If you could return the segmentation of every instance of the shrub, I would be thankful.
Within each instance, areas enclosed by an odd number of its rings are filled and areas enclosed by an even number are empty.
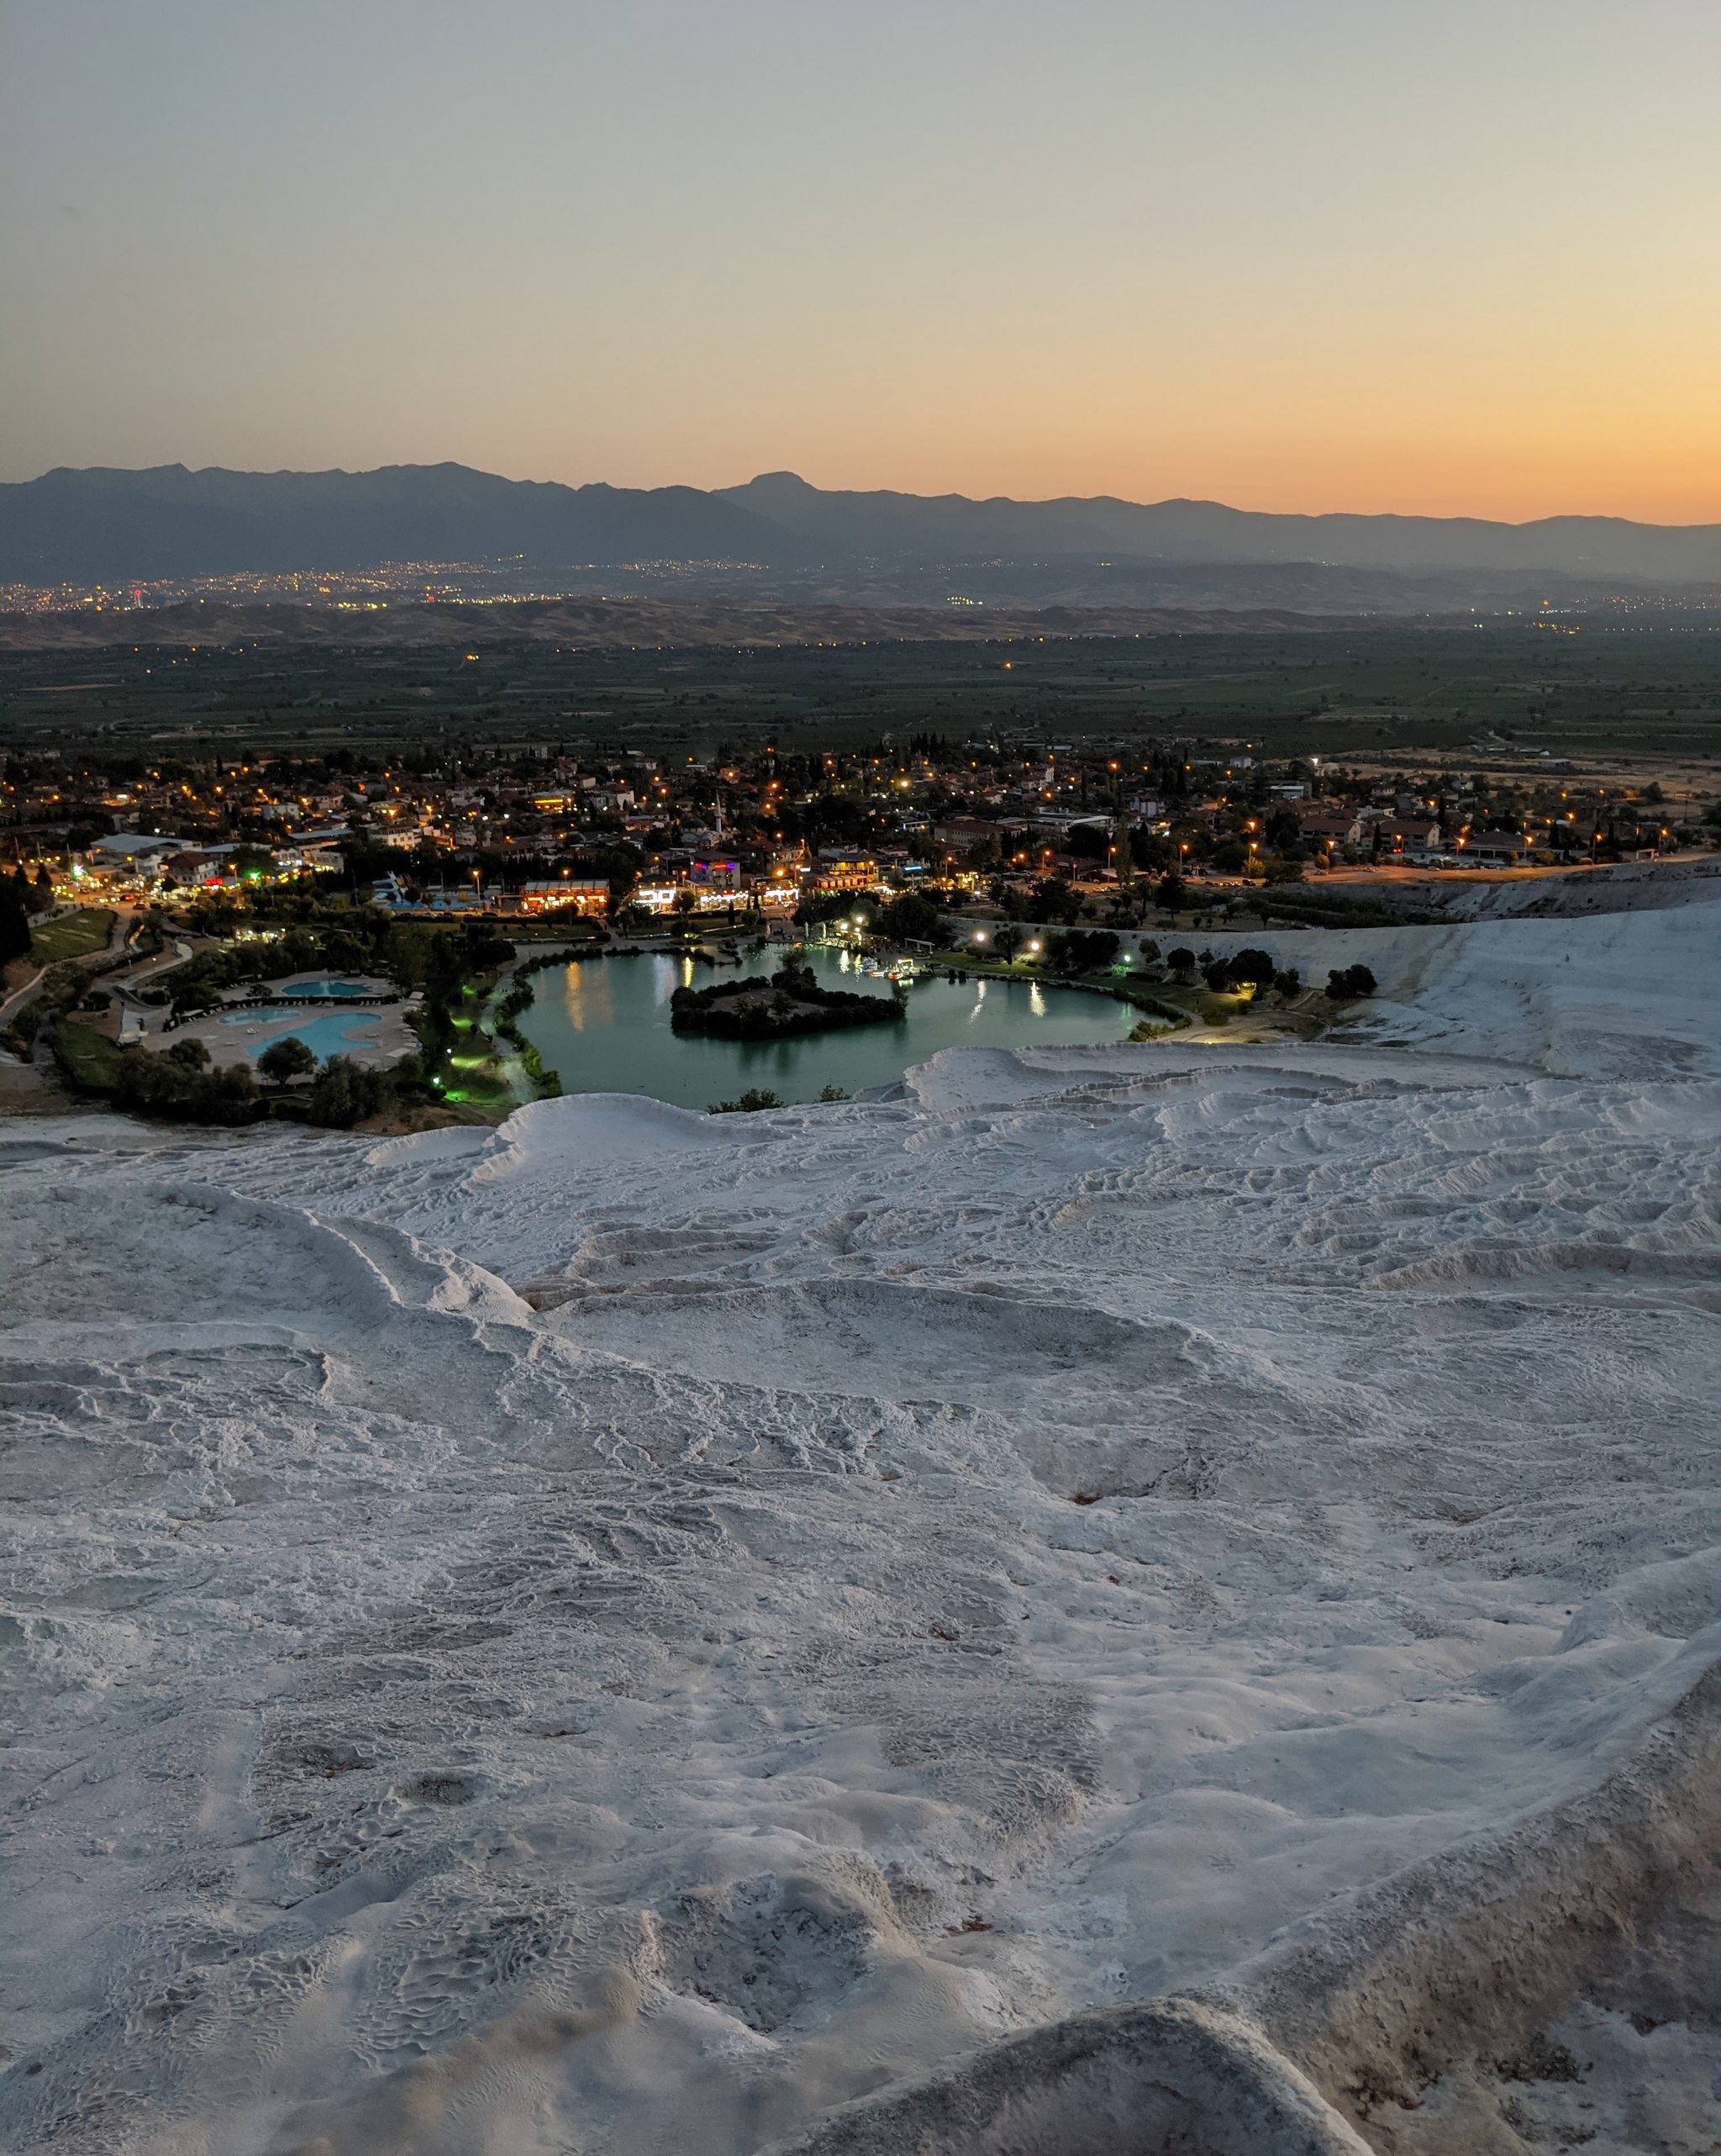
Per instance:
[[[93,977],[87,967],[63,964],[50,970],[37,996],[17,1012],[0,1037],[9,1052],[27,1061],[37,1036],[75,1009],[90,993]]]
[[[1180,946],[1167,953],[1166,962],[1171,972],[1180,976],[1192,976],[1197,969],[1196,954],[1187,947]]]
[[[242,1066],[217,1072],[194,1070],[179,1059],[134,1046],[118,1053],[113,1083],[114,1099],[120,1108],[206,1124],[237,1125],[255,1120],[264,1109],[249,1068]]]
[[[1272,987],[1282,996],[1287,999],[1294,998],[1301,993],[1302,984],[1299,969],[1292,967],[1283,969],[1274,975]]]
[[[311,1122],[324,1127],[349,1128],[355,1123],[380,1112],[388,1101],[392,1089],[384,1074],[357,1065],[346,1057],[331,1057],[320,1072],[308,1094],[308,1113]]]
[[[707,1111],[710,1114],[751,1113],[782,1107],[785,1104],[775,1092],[756,1089],[748,1089],[738,1099],[722,1101],[712,1104]]]
[[[1371,996],[1377,987],[1376,978],[1366,965],[1359,963],[1346,968],[1329,971],[1326,992],[1332,999],[1340,1001]]]

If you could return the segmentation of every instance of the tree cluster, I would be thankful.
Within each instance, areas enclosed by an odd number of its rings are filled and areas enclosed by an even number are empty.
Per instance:
[[[1278,970],[1271,954],[1257,947],[1245,946],[1228,957],[1211,960],[1203,969],[1203,977],[1211,991],[1219,993],[1245,986],[1256,990],[1273,984]]]
[[[737,982],[722,982],[703,989],[677,988],[671,999],[671,1027],[677,1031],[703,1031],[724,1037],[750,1039],[772,1038],[899,1020],[905,1012],[903,999],[821,988],[812,969],[790,962],[768,978],[755,976]]]
[[[1120,938],[1110,930],[1082,931],[1074,930],[1052,936],[1046,948],[1046,962],[1055,972],[1072,976],[1102,972],[1112,967],[1120,950]]]

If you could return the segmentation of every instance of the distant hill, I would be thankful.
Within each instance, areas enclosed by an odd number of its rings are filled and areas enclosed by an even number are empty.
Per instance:
[[[789,473],[775,473],[716,495],[826,551],[899,559],[908,554],[982,556],[1003,550],[1054,556],[1108,555],[1137,561],[1185,565],[1315,563],[1368,570],[1558,572],[1571,577],[1707,582],[1721,577],[1721,525],[1666,527],[1603,517],[1555,517],[1517,525],[1478,519],[1336,514],[1316,516],[1241,511],[1215,503],[1177,498],[1145,506],[1108,497],[1063,498],[1041,502],[821,491]]]
[[[385,561],[485,561],[515,556],[545,567],[657,558],[762,560],[773,528],[744,509],[690,488],[645,491],[518,482],[450,464],[346,472],[254,474],[169,466],[144,471],[56,469],[32,482],[0,487],[0,582],[177,578],[245,572],[355,569]]]
[[[30,482],[0,486],[0,583],[178,579],[244,572],[358,570],[387,561],[519,563],[523,575],[666,561],[756,566],[779,577],[823,578],[834,595],[876,577],[1007,561],[1013,593],[1088,591],[1094,576],[1201,568],[1226,572],[1281,565],[1447,578],[1488,580],[1544,574],[1676,587],[1721,581],[1721,525],[1663,527],[1608,518],[1559,517],[1523,525],[1399,516],[1267,514],[1184,499],[1142,505],[1105,497],[1038,502],[820,491],[788,472],[712,492],[676,487],[645,490],[511,481],[453,464],[316,473],[59,468]]]

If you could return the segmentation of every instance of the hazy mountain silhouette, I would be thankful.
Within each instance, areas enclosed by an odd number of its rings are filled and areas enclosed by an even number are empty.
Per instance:
[[[934,549],[945,556],[977,556],[999,550],[1064,556],[1093,553],[1176,564],[1314,562],[1357,568],[1521,572],[1546,569],[1573,576],[1708,581],[1721,574],[1721,525],[1660,527],[1605,517],[1555,517],[1518,525],[1479,519],[1339,514],[1308,515],[1240,511],[1217,503],[1178,498],[1145,506],[1108,497],[1061,498],[1039,502],[821,491],[786,472],[718,491],[716,496],[829,551],[888,558]]]
[[[140,580],[252,572],[360,568],[386,561],[486,561],[514,556],[547,567],[651,558],[766,558],[755,550],[769,542],[771,529],[742,509],[690,488],[645,491],[510,481],[454,464],[385,467],[376,472],[254,474],[171,466],[142,471],[57,469],[33,482],[0,487],[0,581]]]
[[[1655,526],[1605,517],[1556,517],[1518,525],[1476,519],[1343,514],[1303,516],[1242,511],[1190,499],[1140,505],[1108,497],[1036,502],[821,490],[785,472],[713,492],[676,487],[648,490],[512,481],[452,464],[315,473],[58,468],[31,482],[0,486],[0,582],[180,578],[243,572],[360,569],[384,561],[518,562],[545,576],[575,568],[669,561],[757,564],[774,572],[852,582],[869,574],[998,561],[1069,577],[1072,568],[1307,564],[1360,571],[1532,575],[1680,585],[1721,580],[1721,526]]]

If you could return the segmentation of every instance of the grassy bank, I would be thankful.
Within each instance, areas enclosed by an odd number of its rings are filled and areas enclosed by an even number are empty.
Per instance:
[[[80,908],[32,930],[29,958],[40,967],[92,955],[105,950],[110,939],[115,916],[112,911],[92,908]]]

